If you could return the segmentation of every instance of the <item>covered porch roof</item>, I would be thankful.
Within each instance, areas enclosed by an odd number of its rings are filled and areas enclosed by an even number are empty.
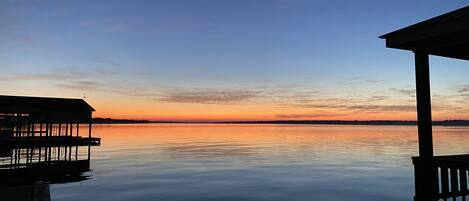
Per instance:
[[[415,201],[439,200],[439,198],[447,199],[451,196],[455,201],[457,196],[463,196],[463,201],[469,193],[467,182],[467,170],[468,158],[466,154],[464,157],[454,156],[439,159],[433,154],[432,123],[430,83],[429,64],[429,55],[434,55],[465,60],[469,60],[469,6],[462,8],[404,28],[381,36],[379,38],[386,39],[386,47],[413,51],[415,55],[415,64],[417,111],[418,127],[419,157],[414,157],[415,177]],[[451,176],[451,189],[449,189],[448,176],[448,167],[450,167]],[[442,174],[438,177],[438,164]]]
[[[432,55],[442,56],[452,58],[469,60],[469,6],[467,6],[457,10],[429,19],[421,22],[386,34],[379,37],[386,40],[386,47],[407,50],[423,52]]]

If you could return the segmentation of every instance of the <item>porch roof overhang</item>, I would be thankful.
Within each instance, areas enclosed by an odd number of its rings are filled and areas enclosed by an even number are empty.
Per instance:
[[[392,32],[378,37],[386,40],[386,47],[426,53],[432,55],[440,56],[465,60],[469,60],[469,6],[467,6],[456,10],[427,20]]]

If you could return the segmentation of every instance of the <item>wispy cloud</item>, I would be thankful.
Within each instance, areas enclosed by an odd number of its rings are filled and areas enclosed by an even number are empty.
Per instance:
[[[380,101],[389,99],[389,96],[381,95],[374,95],[376,96],[371,96],[370,99],[377,101],[379,100]]]
[[[403,95],[409,97],[415,97],[415,89],[404,89],[390,88],[390,92],[391,91],[400,95]]]
[[[356,111],[371,113],[384,112],[412,112],[416,110],[416,106],[414,105],[406,104],[408,105],[357,105],[347,106],[347,110],[348,109]]]
[[[75,80],[73,81],[62,82],[55,85],[57,87],[70,90],[77,90],[96,91],[101,92],[112,93],[125,96],[133,97],[137,97],[152,100],[157,100],[161,98],[164,94],[159,87],[152,87],[132,86],[119,83],[118,84],[114,83],[111,84],[97,81],[85,80]]]
[[[299,106],[311,109],[316,109],[341,111],[367,112],[365,113],[388,112],[410,112],[415,111],[415,105],[411,104],[369,104],[364,101],[361,103],[352,102],[348,103],[344,103],[341,101],[334,101],[336,102],[329,101],[329,103],[317,104],[307,104],[297,105]]]
[[[310,118],[316,118],[333,117],[339,117],[344,116],[349,114],[342,113],[338,113],[328,114],[315,113],[317,114],[277,114],[276,113],[275,118],[288,119],[293,119]]]
[[[461,87],[457,90],[457,92],[462,93],[468,93],[469,91],[469,85],[465,85]]]
[[[11,74],[13,75],[0,76],[0,81],[12,81],[35,80],[63,80],[67,81],[80,79],[87,78],[101,77],[103,75],[109,76],[115,74],[116,72],[110,70],[104,69],[96,69],[87,71],[83,70],[76,70],[80,68],[69,66],[71,67],[59,68],[55,69],[49,72],[39,72],[23,73]]]
[[[102,88],[107,85],[104,84],[92,81],[70,81],[72,82],[65,83],[61,83],[56,85],[57,87],[74,90],[97,90],[102,89]]]
[[[170,91],[165,94],[159,99],[160,101],[178,103],[187,103],[210,104],[237,104],[245,102],[253,98],[258,96],[258,92],[247,90],[212,90],[206,89],[198,90],[180,90]]]
[[[365,80],[365,82],[372,83],[381,83],[385,81],[383,80],[376,80],[369,79]]]
[[[383,80],[372,79],[368,79],[361,77],[353,77],[348,79],[342,80],[339,81],[338,84],[342,85],[355,86],[366,85],[373,84],[382,83],[385,81]]]

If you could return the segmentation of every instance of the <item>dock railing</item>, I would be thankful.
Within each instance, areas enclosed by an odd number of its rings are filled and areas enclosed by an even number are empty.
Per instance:
[[[431,158],[430,160],[419,157],[412,157],[415,169],[415,201],[426,200],[445,200],[443,201],[452,200],[460,200],[465,201],[469,195],[468,181],[469,175],[469,154],[467,155],[460,155],[438,156]]]

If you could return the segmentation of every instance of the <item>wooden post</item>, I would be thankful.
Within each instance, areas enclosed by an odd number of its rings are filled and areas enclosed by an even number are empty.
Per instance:
[[[434,200],[438,192],[439,187],[438,184],[438,169],[433,164],[433,153],[432,130],[431,103],[430,83],[429,62],[429,57],[428,53],[415,51],[416,90],[418,129],[419,153],[419,157],[413,160],[414,162],[415,178],[415,201]]]
[[[42,156],[41,155],[42,147],[39,147],[38,160],[38,162],[42,162],[41,161]]]
[[[22,125],[22,118],[21,114],[18,114],[18,130],[17,128],[18,132],[17,137],[21,137]]]
[[[51,148],[49,145],[48,150],[49,148],[48,155],[48,161],[51,161]]]
[[[61,123],[59,123],[58,134],[59,137],[61,134],[61,130],[62,126]]]
[[[429,57],[427,53],[415,52],[416,83],[417,114],[418,122],[418,131],[419,149],[419,153],[420,157],[429,158],[433,157],[432,127],[431,106],[430,82],[429,69]]]
[[[26,136],[29,137],[31,136],[31,123],[29,119],[28,120],[27,125],[27,129]]]
[[[64,158],[66,161],[68,153],[67,146],[64,146]]]
[[[89,138],[91,138],[92,122],[91,118],[90,117],[89,126]]]
[[[91,156],[91,152],[90,147],[92,146],[88,145],[88,161],[89,161]]]
[[[31,125],[29,121],[30,120],[28,120],[26,128],[26,136],[29,137],[30,137],[31,129]],[[27,159],[28,161],[28,158]]]
[[[45,136],[48,137],[49,137],[50,128],[49,125],[49,115],[50,114],[46,113],[46,120],[45,118],[46,129]]]
[[[69,153],[68,151],[69,155],[69,161],[71,161],[72,151],[72,146],[69,146]]]
[[[49,123],[49,133],[48,137],[52,136],[53,132],[53,123]]]

